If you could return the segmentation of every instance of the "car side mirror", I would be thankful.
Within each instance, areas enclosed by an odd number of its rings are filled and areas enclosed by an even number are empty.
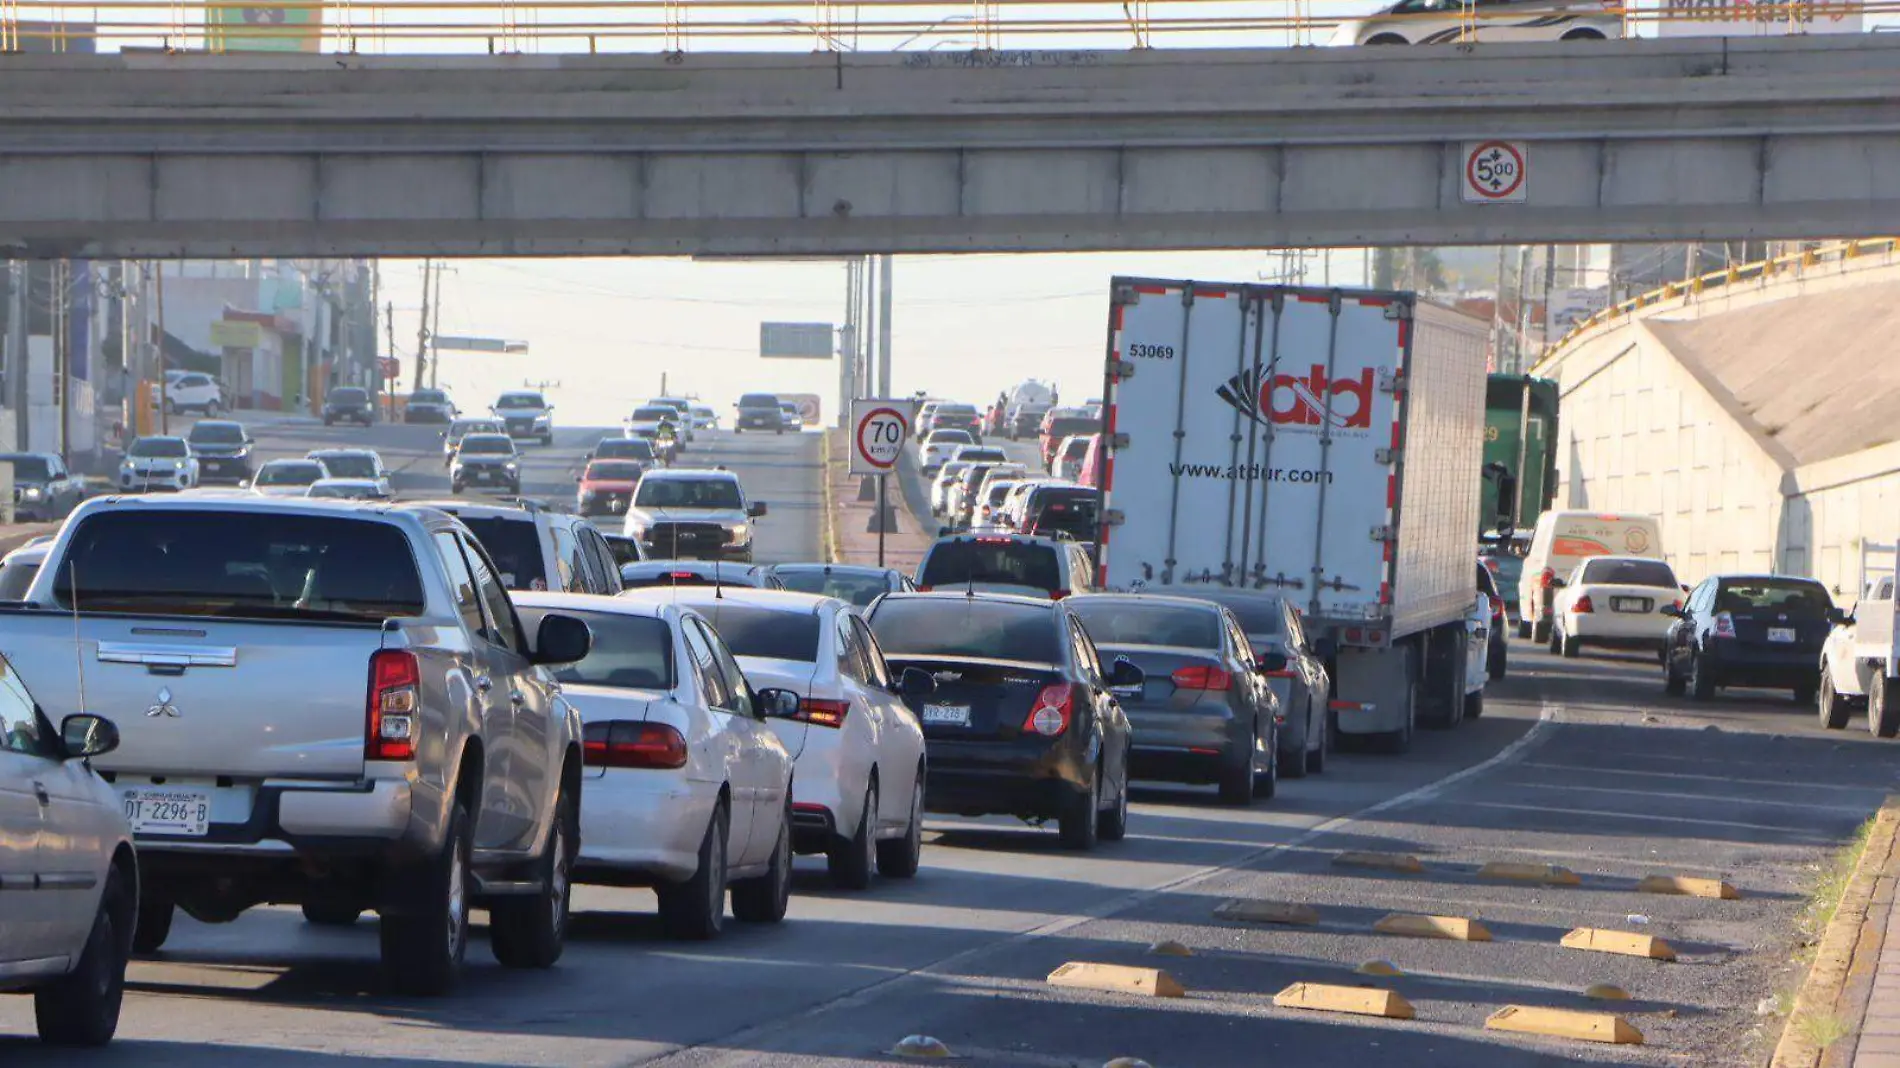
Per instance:
[[[801,704],[800,696],[793,691],[780,688],[767,688],[755,692],[759,710],[765,718],[792,719],[798,716]]]
[[[535,664],[554,665],[574,663],[586,658],[591,649],[591,631],[587,624],[577,617],[553,613],[543,616],[537,631],[532,659]]]
[[[1107,682],[1112,690],[1132,690],[1145,684],[1146,673],[1131,661],[1125,660],[1116,660],[1110,670]]]
[[[251,488],[251,480],[245,479],[240,479],[237,484],[237,488],[244,489]]]
[[[933,694],[937,688],[935,677],[930,673],[920,668],[908,667],[900,675],[896,689],[901,696],[908,698],[921,698]]]
[[[1285,670],[1289,661],[1287,654],[1280,652],[1266,652],[1258,655],[1256,659],[1257,670],[1263,673],[1276,672]]]
[[[768,512],[768,505],[764,502],[755,501],[748,504],[746,511],[747,516],[753,518],[758,518],[766,516]]]
[[[1666,616],[1677,618],[1681,618],[1684,614],[1684,610],[1674,605],[1665,605],[1659,610],[1659,614]]]
[[[940,526],[937,531],[937,537],[943,538],[952,536],[955,532],[954,528],[949,526]]]
[[[1826,618],[1831,625],[1840,625],[1845,623],[1851,618],[1845,610],[1838,608],[1830,608],[1827,612]]]
[[[105,717],[89,714],[72,714],[62,720],[60,730],[62,745],[67,759],[82,759],[104,754],[117,749],[120,743],[120,734],[114,723]]]
[[[1692,592],[1690,586],[1686,584],[1680,584],[1680,588],[1681,592],[1686,593]]]

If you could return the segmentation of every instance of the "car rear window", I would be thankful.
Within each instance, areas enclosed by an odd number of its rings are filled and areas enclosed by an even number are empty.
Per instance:
[[[495,563],[504,585],[511,589],[546,589],[546,572],[539,533],[534,522],[525,516],[518,518],[461,516],[461,520],[473,533]]]
[[[1587,562],[1583,567],[1582,580],[1587,583],[1670,588],[1678,587],[1678,581],[1669,566],[1661,561],[1609,560],[1598,559]]]
[[[1280,636],[1283,632],[1283,609],[1277,594],[1258,594],[1230,590],[1207,598],[1228,608],[1238,620],[1244,633],[1250,638],[1268,638]]]
[[[1770,611],[1803,618],[1823,618],[1832,606],[1832,600],[1824,587],[1815,582],[1793,579],[1723,579],[1718,590],[1715,606],[1717,612]]]
[[[773,573],[788,591],[838,598],[858,607],[867,606],[879,596],[889,591],[889,584],[882,575],[847,572],[833,572],[820,568],[803,568],[795,569],[779,568]]]
[[[664,620],[615,612],[578,611],[562,607],[560,614],[575,616],[587,624],[594,637],[588,654],[583,660],[551,669],[557,680],[563,683],[625,689],[671,690],[676,684],[671,628]],[[518,610],[527,633],[536,633],[542,619],[551,609],[521,605]]]
[[[73,533],[54,582],[54,598],[62,608],[78,607],[89,613],[151,613],[229,618],[373,621],[422,615],[425,605],[416,559],[402,531],[389,523],[348,517],[214,510],[139,510],[101,512],[84,519]]]
[[[1211,607],[1149,603],[1129,599],[1084,597],[1076,600],[1071,606],[1095,642],[1110,645],[1153,645],[1215,650],[1221,648],[1219,611]]]
[[[1098,500],[1093,490],[1050,490],[1036,493],[1029,502],[1026,511],[1028,532],[1038,534],[1064,533],[1077,540],[1094,540],[1098,526]]]
[[[231,445],[243,444],[244,430],[240,424],[224,422],[200,422],[193,427],[187,438],[188,442],[196,444]]]
[[[21,456],[17,457],[0,458],[0,463],[4,463],[12,467],[15,481],[45,482],[51,479],[50,467],[45,458],[34,456]]]
[[[779,401],[776,395],[768,394],[746,394],[741,397],[738,403],[741,408],[770,408],[777,409]]]
[[[816,662],[819,641],[819,617],[811,611],[789,612],[733,603],[701,603],[694,603],[694,608],[712,624],[734,655],[810,663]]]
[[[943,429],[931,431],[927,439],[927,444],[974,444],[974,438],[969,431],[960,429]]]
[[[308,485],[330,475],[327,466],[317,461],[285,461],[266,464],[258,473],[255,482],[259,486],[283,486]]]
[[[344,404],[359,404],[367,401],[367,392],[359,388],[347,387],[330,390],[329,397],[333,403]]]
[[[949,587],[971,583],[1015,585],[1053,591],[1061,586],[1060,569],[1057,553],[1052,547],[1004,538],[994,540],[974,539],[943,541],[931,547],[918,584],[930,587]]]
[[[1075,417],[1057,417],[1050,422],[1047,437],[1059,439],[1074,435],[1085,434],[1099,429],[1099,420],[1084,416]]]
[[[330,473],[332,477],[345,478],[373,479],[377,477],[376,463],[374,457],[357,454],[327,454],[316,457]]]
[[[1063,663],[1062,636],[1056,612],[1031,605],[949,596],[889,598],[874,609],[869,622],[887,656],[894,658],[967,657],[1037,663]]]

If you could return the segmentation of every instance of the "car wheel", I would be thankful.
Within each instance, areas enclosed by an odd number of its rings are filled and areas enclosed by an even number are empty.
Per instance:
[[[458,496],[464,492],[464,487],[458,483],[451,483],[451,493]]]
[[[1251,744],[1248,750],[1239,755],[1239,761],[1228,763],[1220,768],[1218,782],[1218,794],[1221,805],[1244,806],[1253,803],[1255,791],[1255,774]]]
[[[728,817],[723,802],[715,808],[699,849],[697,868],[693,876],[681,882],[664,884],[656,888],[662,925],[669,937],[682,940],[709,940],[718,936],[722,928],[726,904],[727,841]]]
[[[1269,763],[1267,770],[1254,774],[1254,800],[1271,800],[1276,796],[1278,779],[1280,775],[1281,763],[1276,742],[1267,748]]]
[[[1561,655],[1568,659],[1575,659],[1579,657],[1581,647],[1579,638],[1572,636],[1565,635],[1562,640],[1561,647]]]
[[[1466,719],[1475,720],[1482,716],[1484,708],[1484,696],[1482,690],[1470,692],[1465,696],[1463,714]]]
[[[1115,802],[1106,808],[1098,811],[1098,838],[1103,841],[1121,841],[1126,837],[1129,803],[1129,788],[1127,775],[1125,773],[1122,787],[1117,793]],[[1125,751],[1123,762],[1124,769],[1128,768],[1127,755]],[[1105,773],[1098,770],[1098,777],[1105,778]]]
[[[1533,622],[1530,626],[1531,630],[1530,636],[1533,643],[1541,645],[1549,641],[1551,626],[1550,621],[1546,619]]]
[[[1875,675],[1872,681],[1868,698],[1868,713],[1870,729],[1877,737],[1892,738],[1900,734],[1900,703],[1891,692],[1894,681],[1882,675]]]
[[[1504,679],[1507,675],[1509,646],[1507,642],[1499,641],[1493,643],[1488,651],[1487,668],[1487,675],[1490,680],[1497,681]]]
[[[1314,728],[1310,707],[1302,720],[1298,738],[1294,741],[1287,741],[1287,731],[1283,728],[1279,735],[1281,741],[1277,744],[1285,746],[1278,755],[1277,763],[1284,769],[1285,776],[1289,778],[1301,778],[1308,774],[1305,757]],[[1287,724],[1293,723],[1292,717],[1288,717]]]
[[[355,925],[362,913],[362,908],[354,903],[332,900],[314,900],[304,902],[300,908],[307,923],[319,926],[334,927],[349,927]]]
[[[436,996],[454,986],[466,954],[469,922],[469,815],[460,800],[453,804],[442,851],[424,870],[414,873],[416,898],[410,906],[384,910],[379,925],[381,960],[391,986],[399,993],[414,996]]]
[[[1403,45],[1409,43],[1405,38],[1396,34],[1386,33],[1380,33],[1365,41],[1366,45]]]
[[[334,419],[327,416],[324,419],[324,425],[331,428],[334,424]]]
[[[791,813],[788,788],[787,803],[782,811],[779,831],[767,871],[759,876],[735,882],[732,887],[732,906],[734,916],[744,923],[778,923],[785,917],[790,900],[793,859],[791,835]]]
[[[1097,767],[1092,776],[1093,781],[1085,791],[1077,791],[1065,800],[1058,818],[1060,845],[1066,849],[1084,851],[1094,848],[1098,841],[1100,797],[1104,778]]]
[[[1520,620],[1516,627],[1518,639],[1527,640],[1532,637],[1532,626],[1530,622],[1526,620]]]
[[[160,950],[168,939],[176,909],[173,901],[148,887],[141,887],[137,918],[132,940],[133,952],[142,955],[149,955]]]
[[[844,890],[863,890],[869,886],[876,855],[875,816],[879,799],[877,781],[873,779],[865,795],[861,816],[852,835],[848,837],[834,836],[827,853],[828,871],[834,884]]]
[[[1559,40],[1567,41],[1590,40],[1605,40],[1606,36],[1599,31],[1587,29],[1572,30],[1564,35]]]
[[[1308,773],[1319,774],[1325,771],[1332,750],[1336,743],[1336,730],[1334,726],[1330,708],[1320,713],[1320,742],[1318,746],[1308,751],[1304,758]],[[1308,705],[1308,713],[1309,719],[1315,714],[1314,701],[1309,698]]]
[[[913,878],[921,863],[924,785],[924,772],[920,767],[914,783],[907,828],[903,838],[880,840],[877,844],[877,867],[880,875],[889,878]]]
[[[542,892],[529,896],[515,896],[498,899],[490,907],[491,952],[499,963],[508,968],[549,968],[560,958],[563,952],[570,914],[573,860],[577,842],[575,803],[564,788],[556,801],[555,814],[546,850],[535,866],[535,874],[542,884]]]
[[[36,1029],[43,1042],[56,1045],[94,1047],[106,1045],[115,1034],[119,1020],[128,955],[129,890],[126,886],[116,865],[109,872],[95,920],[75,970],[35,992]]]
[[[1687,691],[1686,680],[1677,672],[1674,663],[1665,655],[1664,665],[1665,675],[1665,694],[1669,696],[1681,696]]]
[[[1547,633],[1546,643],[1549,652],[1554,655],[1562,655],[1563,645],[1563,634],[1561,629],[1554,620]]]
[[[1829,730],[1844,730],[1850,716],[1850,709],[1846,702],[1837,692],[1827,665],[1823,664],[1816,698],[1818,719],[1823,728]]]
[[[1698,701],[1712,700],[1716,691],[1716,682],[1713,672],[1705,654],[1697,653],[1691,657],[1691,670],[1688,686],[1691,698]]]

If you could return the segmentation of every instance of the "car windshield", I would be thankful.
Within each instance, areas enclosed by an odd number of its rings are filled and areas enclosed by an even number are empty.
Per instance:
[[[463,439],[458,452],[465,455],[483,455],[487,454],[508,455],[515,453],[512,439],[502,436],[487,434],[471,434]]]
[[[361,389],[352,387],[345,387],[332,390],[328,396],[332,403],[342,405],[358,405],[367,402],[367,392]]]
[[[317,457],[330,472],[333,477],[348,478],[374,479],[378,477],[376,458],[366,454],[325,454]]]
[[[793,612],[720,601],[694,603],[694,609],[706,617],[735,655],[809,663],[816,662],[819,641],[819,615],[808,609]]]
[[[634,411],[632,419],[639,422],[656,422],[670,420],[678,416],[678,411],[669,407],[652,406],[639,408]]]
[[[1661,561],[1596,559],[1584,563],[1581,579],[1584,583],[1604,585],[1624,585],[1676,589],[1678,581],[1669,566]]]
[[[496,406],[499,409],[540,409],[546,406],[543,398],[536,394],[504,394],[499,399]]]
[[[187,440],[193,444],[226,445],[238,445],[243,443],[245,435],[241,424],[222,422],[200,422],[192,428]]]
[[[588,655],[582,660],[550,669],[560,683],[622,689],[670,690],[676,685],[671,628],[664,620],[613,612],[585,611],[562,607],[559,613],[576,617],[585,622],[594,636]],[[517,609],[528,634],[536,633],[544,616],[552,609],[522,605]]]
[[[382,499],[384,496],[373,482],[360,482],[325,484],[320,482],[311,486],[306,496],[313,498],[342,499]]]
[[[1217,609],[1207,606],[1166,604],[1121,598],[1081,597],[1073,602],[1072,608],[1094,641],[1108,645],[1151,645],[1213,650],[1220,649],[1221,620]]]
[[[664,478],[643,480],[638,488],[635,505],[644,508],[691,508],[732,510],[742,507],[738,483],[731,479],[709,479]]]
[[[464,436],[475,433],[503,433],[503,427],[498,423],[492,420],[478,420],[474,421],[458,421],[452,424],[449,434],[450,439],[459,441]]]
[[[492,516],[460,516],[461,521],[470,529],[494,562],[504,585],[511,589],[545,589],[545,578],[539,534],[534,521],[524,514],[519,518]]]
[[[189,455],[189,450],[185,441],[177,438],[144,438],[134,442],[128,454],[135,457],[166,458],[183,458]]]
[[[275,461],[265,465],[259,470],[255,480],[255,485],[268,486],[308,485],[328,476],[325,466],[315,461]]]
[[[447,402],[447,394],[438,390],[417,390],[411,394],[410,403],[442,404]]]
[[[631,461],[619,460],[591,462],[585,471],[585,478],[592,480],[619,481],[634,481],[640,477],[644,470],[642,465]]]
[[[776,395],[764,394],[746,394],[739,399],[738,406],[742,408],[778,408],[779,401]]]
[[[0,461],[12,466],[14,481],[45,482],[51,478],[50,466],[45,458],[34,456],[17,456],[13,457],[0,457]]]
[[[858,607],[867,606],[879,596],[889,591],[891,585],[882,573],[842,572],[820,567],[781,567],[774,570],[774,574],[786,588],[791,591],[837,598]]]
[[[983,538],[940,541],[929,551],[918,583],[923,586],[937,588],[968,584],[1013,585],[1053,591],[1061,585],[1057,553],[1052,547],[1003,537],[992,540]]]
[[[151,613],[234,618],[348,620],[370,622],[423,615],[425,600],[416,559],[401,529],[386,522],[345,516],[206,509],[144,509],[100,512],[85,518],[73,532],[53,588],[59,606],[73,609],[75,600],[89,613]]]
[[[1062,663],[1060,627],[1051,610],[1029,605],[951,596],[889,598],[874,609],[868,622],[889,658],[924,658],[948,656],[1041,663]]]
[[[1761,578],[1757,579],[1728,579],[1721,582],[1715,604],[1716,612],[1739,612],[1768,611],[1800,618],[1815,619],[1824,618],[1833,602],[1823,586],[1811,581],[1794,579]]]
[[[607,457],[650,461],[654,460],[654,453],[650,442],[644,439],[617,438],[604,440],[596,446],[595,455],[603,458]]]

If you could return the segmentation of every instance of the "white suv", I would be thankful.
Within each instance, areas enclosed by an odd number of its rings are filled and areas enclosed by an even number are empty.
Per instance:
[[[225,408],[220,386],[216,380],[206,373],[188,372],[172,379],[167,383],[165,391],[165,409],[171,412],[198,411],[208,416],[217,416]]]
[[[118,798],[91,768],[88,758],[114,750],[119,742],[115,725],[95,715],[67,715],[57,731],[39,710],[10,664],[0,655],[0,888],[4,922],[0,924],[0,992],[32,992],[40,1038],[61,1045],[92,1046],[107,1044],[116,1032],[139,895],[139,875],[130,833]]]

